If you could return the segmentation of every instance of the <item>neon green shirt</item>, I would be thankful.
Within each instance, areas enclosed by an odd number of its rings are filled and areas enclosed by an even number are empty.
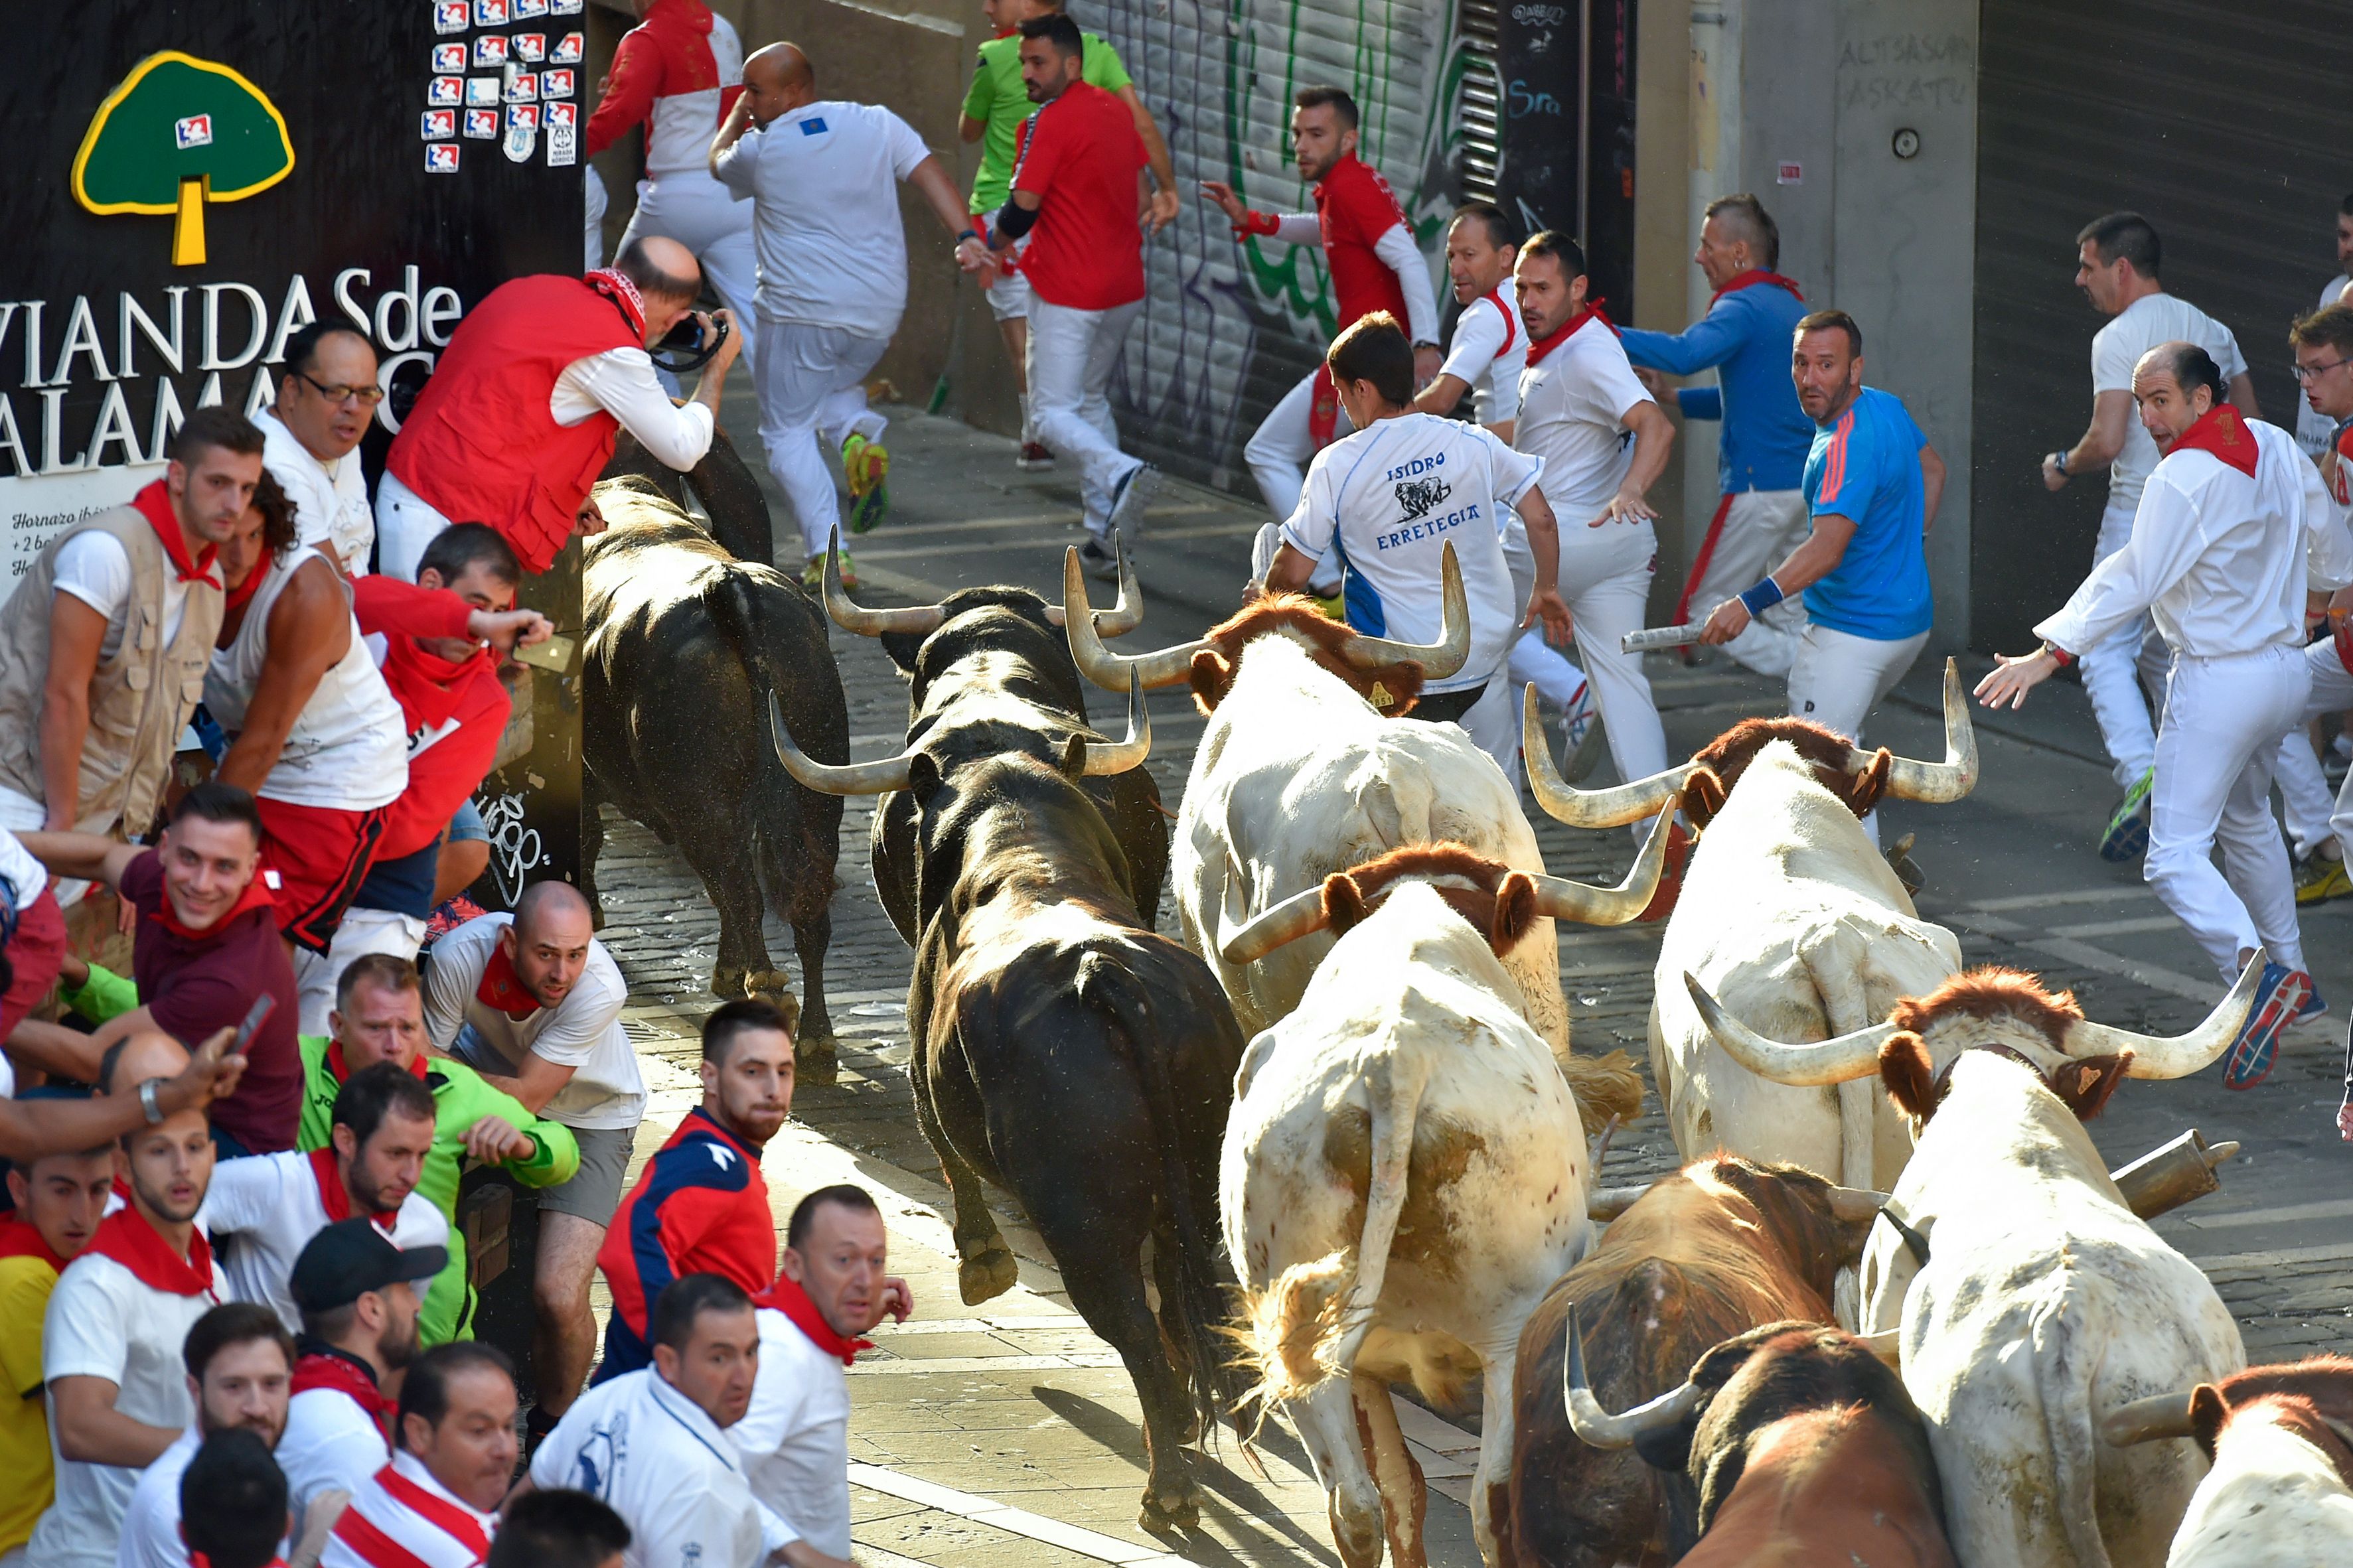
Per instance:
[[[971,213],[995,213],[1008,200],[1018,127],[1035,110],[1023,85],[1018,59],[1019,36],[1015,34],[982,42],[972,83],[963,107],[964,117],[986,122],[982,153],[968,207]],[[1084,33],[1082,79],[1113,93],[1133,84],[1115,49],[1100,36]]]
[[[437,1110],[435,1141],[425,1161],[417,1188],[451,1223],[448,1263],[428,1288],[420,1320],[423,1343],[428,1347],[470,1335],[475,1297],[467,1277],[466,1240],[459,1231],[456,1206],[465,1161],[465,1133],[486,1116],[497,1116],[531,1137],[534,1152],[504,1166],[523,1185],[545,1188],[569,1180],[577,1171],[580,1151],[571,1130],[534,1115],[512,1097],[487,1084],[472,1068],[452,1059],[429,1058],[425,1081],[434,1096]],[[306,1078],[298,1133],[298,1147],[306,1152],[331,1143],[332,1106],[342,1082],[328,1061],[329,1037],[304,1036],[299,1037]]]

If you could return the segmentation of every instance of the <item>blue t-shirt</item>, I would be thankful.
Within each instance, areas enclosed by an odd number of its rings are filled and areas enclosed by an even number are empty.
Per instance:
[[[1933,605],[1925,558],[1925,480],[1918,455],[1926,440],[1898,396],[1866,386],[1831,426],[1819,428],[1804,468],[1803,489],[1812,517],[1832,512],[1852,521],[1856,530],[1839,565],[1803,593],[1810,621],[1860,637],[1896,641],[1927,630],[1933,623]]]

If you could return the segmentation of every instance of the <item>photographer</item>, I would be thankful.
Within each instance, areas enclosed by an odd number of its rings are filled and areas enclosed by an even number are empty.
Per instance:
[[[529,574],[546,572],[575,531],[599,532],[604,523],[588,494],[625,427],[659,460],[681,472],[695,467],[710,449],[722,387],[743,342],[723,310],[710,317],[691,310],[702,283],[693,254],[674,240],[646,237],[626,246],[613,267],[577,279],[544,274],[513,279],[492,291],[463,319],[389,450],[376,500],[379,569],[412,582],[427,543],[455,520],[485,521],[509,541]],[[691,313],[705,342],[726,328],[691,401],[674,405],[659,384],[649,352]]]

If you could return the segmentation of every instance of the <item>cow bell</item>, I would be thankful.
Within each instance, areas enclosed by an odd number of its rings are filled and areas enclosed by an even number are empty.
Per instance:
[[[2234,1141],[2208,1145],[2198,1130],[2194,1128],[2110,1174],[2135,1215],[2148,1220],[2221,1189],[2217,1168],[2235,1155],[2241,1146]]]

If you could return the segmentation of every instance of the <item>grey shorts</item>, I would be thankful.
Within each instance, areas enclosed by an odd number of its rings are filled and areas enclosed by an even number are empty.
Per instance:
[[[573,1131],[579,1148],[580,1161],[576,1173],[569,1181],[541,1190],[537,1202],[541,1212],[572,1215],[601,1226],[609,1226],[623,1194],[624,1178],[633,1149],[635,1128],[583,1129],[575,1127]]]

